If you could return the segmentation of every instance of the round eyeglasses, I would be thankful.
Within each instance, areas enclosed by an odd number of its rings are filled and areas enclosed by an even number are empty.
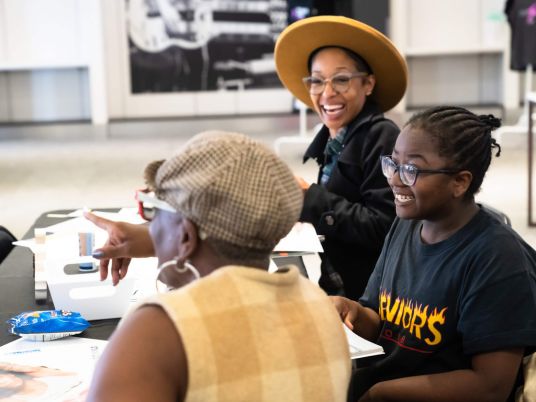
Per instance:
[[[339,93],[344,93],[348,91],[350,87],[350,82],[353,78],[362,77],[368,76],[370,74],[363,72],[359,72],[351,74],[336,74],[330,78],[324,79],[317,77],[312,76],[308,77],[305,77],[302,79],[310,94],[313,95],[318,95],[322,93],[325,89],[327,83],[329,82],[332,86],[333,90]]]
[[[462,170],[446,169],[420,169],[411,164],[398,164],[392,160],[391,155],[380,156],[382,171],[385,177],[390,180],[398,172],[402,183],[407,186],[413,186],[417,179],[418,175],[422,173],[427,174],[455,174],[460,172]]]

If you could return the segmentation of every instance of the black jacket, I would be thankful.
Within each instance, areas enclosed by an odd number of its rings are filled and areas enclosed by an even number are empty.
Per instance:
[[[400,130],[393,122],[385,117],[373,103],[367,102],[361,112],[349,125],[337,163],[325,187],[318,184],[312,184],[305,194],[304,204],[300,220],[312,223],[319,235],[324,235],[323,272],[325,276],[324,265],[326,259],[343,280],[345,295],[355,300],[361,296],[381,250],[384,239],[395,216],[393,193],[381,171],[380,156],[391,154]],[[324,126],[315,137],[304,155],[304,162],[311,158],[315,159],[320,167],[318,179],[319,181],[325,161],[324,151],[329,135],[328,127]]]

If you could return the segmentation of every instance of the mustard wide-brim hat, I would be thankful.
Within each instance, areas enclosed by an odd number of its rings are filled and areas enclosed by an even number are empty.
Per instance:
[[[312,52],[320,47],[331,46],[344,47],[358,54],[367,62],[376,78],[376,83],[371,98],[375,100],[382,111],[386,111],[394,107],[404,95],[408,80],[408,70],[405,60],[397,49],[387,37],[375,29],[354,19],[338,16],[316,16],[300,20],[288,26],[278,37],[275,47],[275,62],[278,75],[283,84],[294,96],[307,105],[314,109],[309,92],[301,79],[310,74],[308,70],[308,60]]]

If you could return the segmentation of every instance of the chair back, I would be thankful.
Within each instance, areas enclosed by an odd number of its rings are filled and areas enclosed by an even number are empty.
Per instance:
[[[8,230],[4,227],[0,225],[0,264],[14,247],[13,242],[17,240],[15,236]]]
[[[509,217],[506,214],[499,210],[487,204],[479,203],[480,207],[501,222],[508,226],[511,226],[511,221]]]

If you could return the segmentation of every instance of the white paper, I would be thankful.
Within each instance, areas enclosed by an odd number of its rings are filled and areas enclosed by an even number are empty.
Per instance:
[[[89,208],[85,207],[84,208],[75,210],[71,212],[67,213],[48,213],[46,216],[50,218],[71,218],[76,217],[83,216],[83,212],[86,211],[90,210]]]
[[[382,354],[384,353],[383,349],[381,346],[367,340],[359,336],[352,331],[345,325],[343,324],[349,347],[350,355],[352,359],[360,358]]]
[[[54,341],[40,342],[31,341],[21,338],[0,347],[0,360],[6,362],[10,362],[18,364],[39,365],[44,365],[48,367],[76,371],[85,375],[87,374],[91,375],[96,361],[101,354],[108,342],[109,341],[88,338],[74,337],[66,337]]]
[[[38,395],[34,394],[29,396],[16,395],[16,401],[48,401],[85,400],[85,395],[89,387],[96,363],[109,341],[86,338],[72,337],[67,337],[62,339],[46,342],[35,342],[26,340],[22,338],[0,347],[0,362],[26,366],[42,366],[63,371],[63,375],[56,375],[48,376],[42,374],[30,380],[47,385],[48,388]]]
[[[301,222],[297,222],[286,236],[278,243],[274,249],[274,252],[297,252],[310,253],[323,252],[323,248],[319,240],[314,226],[309,223]]]
[[[270,259],[269,264],[268,272],[271,273],[275,273],[278,269],[278,267],[273,260],[274,259]]]
[[[33,253],[36,254],[45,250],[47,254],[47,259],[51,256],[59,259],[72,258],[74,263],[79,261],[79,255],[78,232],[90,232],[94,233],[95,239],[95,248],[99,248],[106,242],[108,235],[106,231],[98,227],[88,220],[81,216],[83,210],[79,209],[64,216],[74,216],[74,218],[46,227],[40,228],[47,233],[45,241],[45,245],[36,244],[35,238],[13,242],[14,245],[26,247],[30,248]],[[137,213],[136,209],[132,208],[124,208],[117,212],[113,212],[91,211],[96,215],[114,221],[121,221],[136,224],[140,224],[145,222]]]
[[[318,253],[311,253],[309,254],[305,254],[301,256],[302,262],[306,270],[309,280],[317,285],[321,275],[321,259]]]
[[[48,233],[71,232],[85,232],[83,231],[91,232],[102,229],[97,228],[94,224],[82,216],[77,214],[77,216],[71,219],[43,228]],[[113,221],[121,221],[136,224],[141,224],[147,222],[137,214],[136,210],[131,208],[124,208],[117,212],[91,211],[91,212],[100,217]]]

